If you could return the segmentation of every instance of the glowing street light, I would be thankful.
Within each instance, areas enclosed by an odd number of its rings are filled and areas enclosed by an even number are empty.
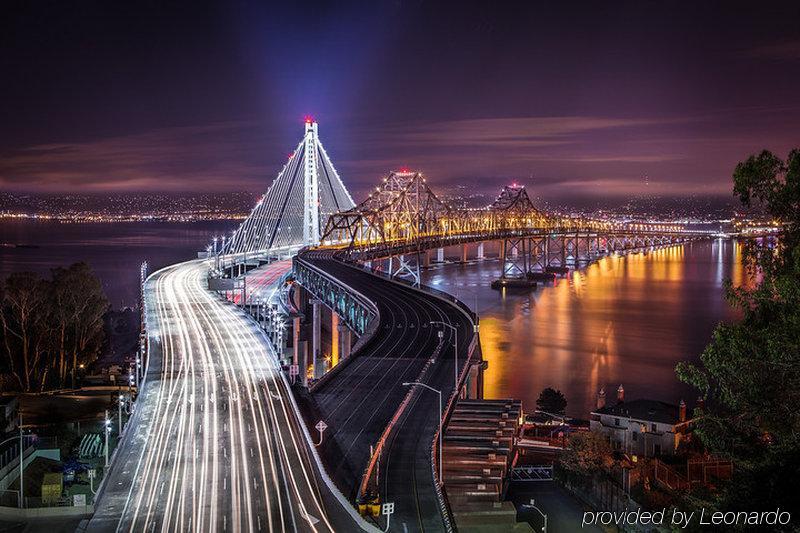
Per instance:
[[[109,434],[111,430],[111,421],[108,416],[108,410],[105,410],[104,427],[104,433],[105,437],[104,446],[104,451],[105,461],[104,463],[105,467],[108,467],[109,461],[109,443],[108,445]]]
[[[440,321],[431,321],[430,324],[433,325],[439,325],[447,327],[451,329],[454,333],[454,362],[455,360],[454,369],[454,389],[457,394],[458,388],[458,331],[456,327],[448,323]],[[443,340],[444,333],[441,329],[438,334],[440,340]]]
[[[442,396],[441,391],[421,382],[403,382],[402,386],[414,386],[419,385],[437,394],[439,402],[438,403],[439,420],[438,437],[438,471],[439,483],[443,484],[442,453],[443,453],[442,440],[443,427],[442,426],[443,422],[442,415]]]

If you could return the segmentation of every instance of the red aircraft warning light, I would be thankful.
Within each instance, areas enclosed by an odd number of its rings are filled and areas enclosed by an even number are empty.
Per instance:
[[[306,124],[310,124],[314,122],[313,117],[314,116],[308,115],[307,114],[304,118],[305,125]]]

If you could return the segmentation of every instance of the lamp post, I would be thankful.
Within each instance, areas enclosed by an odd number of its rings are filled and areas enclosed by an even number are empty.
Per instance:
[[[118,435],[121,436],[123,427],[122,416],[122,406],[124,398],[124,396],[120,394],[118,398],[118,415],[119,419],[118,422]]]
[[[218,271],[219,269],[219,255],[218,251],[217,244],[218,241],[216,236],[214,236],[213,239],[213,245],[215,265],[215,270]]]
[[[443,485],[442,455],[443,451],[442,442],[443,425],[442,412],[442,396],[441,391],[421,382],[404,382],[402,386],[414,386],[419,385],[437,394],[439,402],[438,403],[439,422],[438,435],[438,446],[439,450],[438,455],[438,465],[439,483]]]
[[[457,393],[458,387],[458,354],[457,350],[458,342],[458,331],[456,327],[448,323],[440,321],[431,321],[430,324],[433,325],[441,325],[450,328],[454,333],[454,362],[455,360],[454,369],[454,389]],[[443,333],[444,332],[440,331],[440,338],[443,338]]]
[[[533,499],[531,499],[529,505],[534,509],[539,512],[539,513],[543,518],[544,523],[542,528],[542,532],[545,533],[547,532],[547,523],[548,521],[547,516],[542,510],[537,507],[536,507],[535,503]]]
[[[104,463],[105,467],[108,467],[109,451],[108,441],[110,430],[111,422],[108,416],[108,410],[105,410],[104,429],[105,440],[104,443],[104,451],[105,461]]]

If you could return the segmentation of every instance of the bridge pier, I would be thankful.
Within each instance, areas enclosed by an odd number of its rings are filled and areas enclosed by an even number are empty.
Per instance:
[[[293,359],[292,363],[298,367],[298,379],[302,387],[307,387],[308,383],[307,379],[308,361],[308,341],[301,339],[302,326],[301,317],[298,316],[293,319]]]
[[[339,317],[335,312],[331,312],[331,354],[330,367],[332,368],[339,363],[341,356],[341,325]]]
[[[492,288],[497,289],[509,288],[526,289],[536,288],[536,282],[531,280],[529,274],[529,262],[530,258],[527,237],[517,237],[502,240],[500,257],[501,261],[501,274],[500,278],[492,282]]]
[[[322,332],[321,328],[322,324],[322,302],[316,299],[312,301],[312,356],[313,378],[317,379],[323,375],[325,371],[321,354]]]
[[[484,242],[479,242],[477,248],[477,259],[479,260],[483,260],[485,259],[484,248]]]
[[[532,238],[529,240],[530,260],[530,271],[536,273],[540,273],[545,271],[547,264],[547,237],[541,237],[539,238]]]
[[[445,259],[444,250],[444,248],[438,248],[437,251],[437,262],[440,263],[444,263]]]
[[[462,264],[467,262],[468,258],[468,251],[467,244],[462,244],[461,247],[461,261],[460,261]]]
[[[337,326],[338,336],[338,353],[340,361],[347,359],[350,356],[352,347],[352,332],[346,325],[337,320],[338,324]],[[335,312],[333,316],[339,317]]]
[[[547,268],[557,267],[558,268],[566,268],[566,253],[564,236],[548,236],[547,251]]]

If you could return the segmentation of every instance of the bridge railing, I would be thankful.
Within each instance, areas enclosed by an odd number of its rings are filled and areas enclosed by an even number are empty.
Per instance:
[[[362,270],[371,274],[388,280],[406,285],[411,288],[415,288],[439,297],[448,301],[455,305],[465,312],[476,325],[479,319],[478,315],[463,302],[451,294],[427,285],[422,284],[415,286],[412,281],[397,277],[392,277],[389,273],[372,269],[368,266],[358,261],[343,255],[336,258],[351,266]]]

